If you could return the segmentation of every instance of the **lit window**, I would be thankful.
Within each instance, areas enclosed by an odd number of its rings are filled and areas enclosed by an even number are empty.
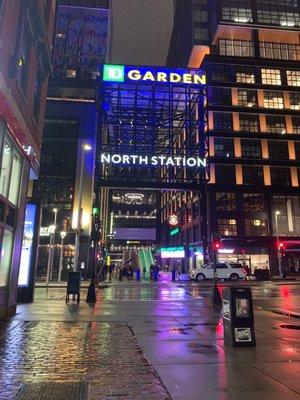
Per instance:
[[[77,72],[76,74],[76,70],[67,69],[66,72],[66,77],[69,78],[74,78],[72,79],[76,78]]]
[[[280,70],[278,69],[263,69],[261,70],[262,82],[263,84],[276,85],[281,85],[281,79]]]
[[[253,45],[251,41],[243,40],[219,39],[219,54],[222,55],[230,56],[247,57],[253,57],[254,53],[253,49]]]
[[[225,21],[239,22],[242,23],[252,22],[252,16],[251,9],[245,9],[233,7],[222,7],[222,19]]]
[[[234,219],[219,219],[217,220],[218,228],[218,233],[222,235],[223,236],[236,236],[237,234],[237,227],[236,220]]]
[[[257,106],[257,97],[256,92],[255,90],[239,89],[238,90],[238,104],[239,106],[248,107],[252,107]]]
[[[264,91],[264,107],[266,108],[281,109],[284,107],[283,100],[283,95],[281,92],[273,91]]]
[[[241,114],[239,115],[240,125],[240,131],[247,132],[259,132],[260,128],[259,120],[259,116],[256,114]]]
[[[236,75],[236,82],[241,83],[255,83],[255,77],[254,73],[237,72]]]
[[[300,46],[295,44],[283,43],[264,42],[260,42],[259,44],[260,48],[260,53],[261,57],[265,58],[278,59],[295,60],[299,60],[300,58]]]
[[[286,130],[285,117],[283,116],[277,116],[267,115],[266,118],[266,122],[267,132],[274,133],[286,134]]]
[[[287,82],[289,86],[300,86],[300,71],[294,70],[288,70],[286,71],[287,77]]]

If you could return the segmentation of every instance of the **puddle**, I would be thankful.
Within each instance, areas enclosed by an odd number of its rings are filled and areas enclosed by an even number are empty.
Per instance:
[[[281,328],[293,330],[300,330],[300,325],[285,324],[283,325],[279,325]]]

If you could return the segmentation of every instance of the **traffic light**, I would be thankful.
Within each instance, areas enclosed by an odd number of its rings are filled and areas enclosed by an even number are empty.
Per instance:
[[[213,236],[212,245],[212,249],[213,251],[218,252],[218,251],[222,246],[220,238],[220,235],[218,234],[214,234]]]
[[[285,246],[283,242],[277,242],[277,249],[281,254],[283,257],[285,254]]]

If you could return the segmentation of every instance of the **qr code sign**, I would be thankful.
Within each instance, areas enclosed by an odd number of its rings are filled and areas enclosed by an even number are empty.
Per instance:
[[[249,342],[252,340],[251,333],[251,329],[249,328],[234,328],[235,336],[235,341],[238,342]]]

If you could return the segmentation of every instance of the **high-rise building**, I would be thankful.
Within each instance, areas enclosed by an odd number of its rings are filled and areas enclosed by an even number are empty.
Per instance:
[[[174,26],[167,62],[169,66],[204,67],[207,77],[207,109],[209,148],[210,180],[207,189],[208,221],[210,233],[219,233],[224,247],[220,250],[219,259],[239,261],[249,265],[252,270],[264,268],[270,269],[272,274],[278,274],[279,258],[287,269],[298,268],[300,243],[300,198],[299,194],[300,174],[300,25],[299,0],[174,0]],[[199,209],[192,193],[178,193],[172,201],[178,203],[184,200],[184,207],[177,208],[181,225],[181,234],[173,240],[201,246],[201,227],[197,222]],[[285,248],[285,255],[277,254],[277,241],[282,241]]]
[[[1,156],[0,161],[1,166],[0,179],[0,246],[1,250],[0,261],[0,318],[13,313],[16,307],[16,303],[26,202],[29,177],[37,176],[39,171],[40,154],[48,77],[51,67],[51,44],[53,28],[55,1],[31,0],[21,0],[14,2],[13,7],[10,0],[1,0],[0,5],[0,151]]]
[[[109,0],[57,0],[56,19],[53,47],[53,71],[49,84],[46,109],[44,134],[42,146],[41,171],[39,180],[34,183],[33,196],[41,199],[43,208],[41,230],[42,235],[39,250],[39,276],[45,275],[49,253],[49,235],[48,226],[54,223],[55,214],[52,209],[57,209],[56,233],[54,239],[53,272],[52,276],[57,279],[61,243],[60,230],[68,231],[64,241],[64,254],[63,275],[75,261],[74,256],[75,237],[78,226],[77,221],[80,217],[81,239],[79,259],[79,265],[87,267],[89,256],[88,254],[93,200],[95,157],[97,125],[97,114],[95,101],[97,81],[100,65],[108,60],[109,55],[110,31],[110,13]]]

